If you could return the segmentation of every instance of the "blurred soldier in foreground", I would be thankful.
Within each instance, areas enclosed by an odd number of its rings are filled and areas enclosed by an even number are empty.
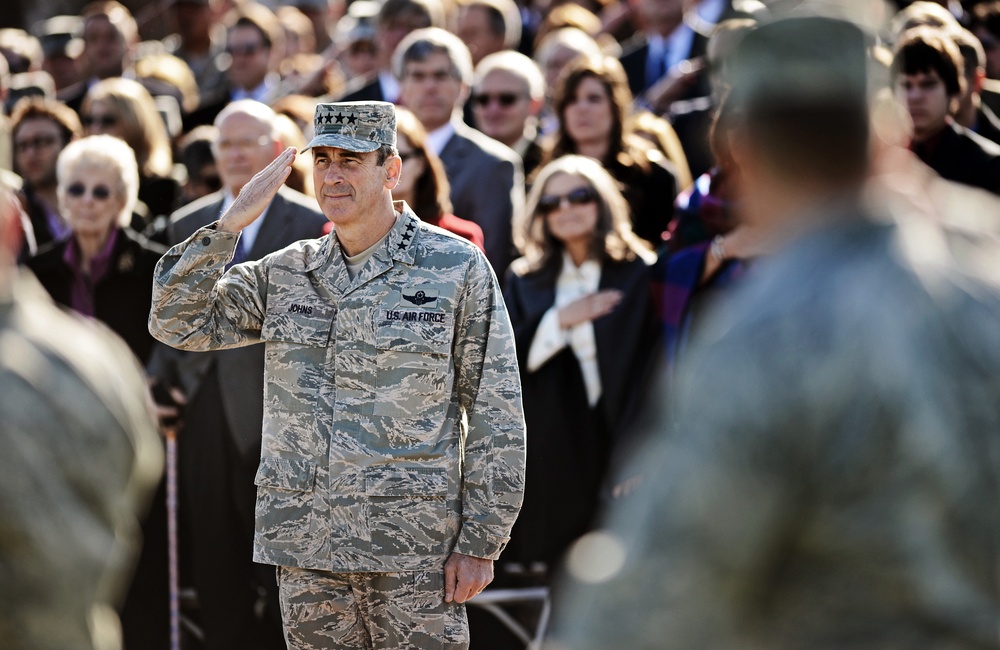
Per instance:
[[[995,278],[987,278],[976,264],[993,244],[925,218],[888,219],[861,198],[870,166],[864,32],[843,21],[800,17],[776,21],[750,32],[733,55],[733,158],[743,174],[743,217],[782,244],[780,252],[761,262],[714,315],[680,369],[670,419],[637,464],[646,481],[603,533],[593,535],[573,551],[566,591],[577,596],[557,622],[559,648],[996,648],[1000,614],[996,567],[998,559],[997,473],[1000,420],[1000,305]]]
[[[15,269],[14,256],[20,245],[14,195],[0,187],[0,423],[0,604],[0,643],[4,648],[113,650],[121,646],[119,625],[114,608],[126,588],[140,539],[138,520],[159,477],[162,455],[141,369],[124,344],[96,321],[79,319],[57,308],[34,278]]]

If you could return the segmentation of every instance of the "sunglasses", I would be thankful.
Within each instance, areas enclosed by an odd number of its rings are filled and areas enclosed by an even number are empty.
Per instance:
[[[107,200],[111,195],[111,191],[108,186],[101,184],[90,188],[91,195],[95,200],[102,201]],[[72,183],[66,190],[69,195],[76,198],[81,198],[87,193],[87,187],[82,183]]]
[[[544,195],[540,197],[537,204],[536,211],[542,215],[547,215],[558,209],[562,204],[564,199],[569,205],[576,206],[588,204],[596,201],[597,195],[595,191],[588,187],[583,187],[572,191],[565,195]]]
[[[259,43],[255,44],[235,45],[226,46],[225,52],[231,56],[252,56],[261,50],[266,49],[270,46],[265,43]]]
[[[481,93],[473,96],[473,101],[481,107],[486,107],[494,100],[502,107],[506,108],[512,106],[521,99],[521,96],[515,93],[497,93],[493,94],[487,93]]]
[[[83,126],[88,127],[95,125],[100,128],[107,128],[114,127],[118,122],[118,118],[111,115],[102,115],[98,116],[88,115],[82,118],[82,122]]]

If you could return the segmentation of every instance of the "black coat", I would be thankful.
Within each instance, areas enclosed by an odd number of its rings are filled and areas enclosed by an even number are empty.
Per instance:
[[[155,265],[167,248],[147,240],[128,228],[119,229],[107,273],[95,287],[95,317],[122,337],[139,360],[145,364],[155,341],[148,331],[147,324],[151,303],[152,284]],[[55,301],[63,306],[70,307],[73,272],[62,258],[70,240],[51,241],[26,263]]]
[[[528,563],[539,560],[553,566],[574,540],[589,529],[596,514],[605,477],[616,448],[627,441],[629,428],[641,405],[655,353],[657,337],[650,304],[650,269],[641,259],[629,262],[606,262],[601,270],[600,289],[620,289],[625,295],[615,311],[593,322],[603,396],[593,410],[588,404],[584,380],[573,350],[567,347],[534,372],[527,372],[528,353],[541,319],[555,301],[555,284],[558,272],[545,270],[521,275],[509,273],[503,294],[513,326],[522,383],[522,396],[528,434],[525,500],[503,560]]]
[[[942,132],[940,139],[929,153],[922,153],[919,147],[914,147],[922,160],[943,178],[987,190],[995,194],[1000,194],[1000,146],[952,122]]]

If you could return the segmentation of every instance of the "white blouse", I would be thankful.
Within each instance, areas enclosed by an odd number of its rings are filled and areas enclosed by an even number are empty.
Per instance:
[[[581,369],[587,392],[588,404],[592,407],[596,405],[602,393],[594,332],[592,320],[567,329],[559,327],[558,309],[582,297],[596,292],[599,287],[601,270],[599,262],[590,259],[577,267],[568,254],[564,252],[562,268],[556,282],[555,303],[544,315],[537,329],[528,354],[527,372],[535,372],[568,345],[572,348]]]

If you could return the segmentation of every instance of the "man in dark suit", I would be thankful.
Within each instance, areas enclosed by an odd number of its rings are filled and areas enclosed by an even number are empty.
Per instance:
[[[951,35],[959,49],[963,59],[963,71],[966,81],[966,88],[960,98],[955,118],[958,123],[975,133],[995,143],[1000,144],[1000,119],[992,109],[984,103],[982,98],[983,86],[986,76],[986,54],[979,40],[970,32],[963,28],[951,31]]]
[[[896,95],[908,110],[913,126],[912,148],[919,158],[945,179],[985,189],[1000,195],[1000,147],[959,125],[952,119],[965,83],[962,58],[957,46],[946,33],[926,26],[907,31],[896,45],[891,73]]]
[[[513,150],[465,124],[462,119],[462,108],[468,95],[472,77],[471,57],[467,48],[457,36],[439,28],[429,28],[412,32],[398,47],[393,66],[401,82],[401,101],[414,112],[428,131],[428,144],[442,159],[451,188],[450,196],[455,215],[475,222],[483,229],[486,254],[498,277],[502,277],[513,256],[512,223],[520,218],[524,208],[524,180],[521,160]]]
[[[251,648],[284,648],[273,568],[252,563],[253,519],[256,494],[254,478],[259,461],[263,413],[264,346],[249,347],[208,353],[183,353],[163,347],[161,359],[169,358],[174,380],[186,395],[184,426],[179,439],[179,469],[183,523],[188,526],[193,560],[192,570],[207,649],[245,650]],[[274,112],[254,100],[240,100],[225,107],[216,120],[219,135],[214,147],[223,190],[190,204],[172,215],[169,230],[170,243],[181,242],[200,228],[217,220],[252,176],[273,160],[283,150],[275,126]],[[233,262],[255,260],[296,241],[321,236],[326,219],[306,196],[282,187],[258,222],[260,228],[244,230]],[[260,588],[267,594],[263,621],[254,616]]]
[[[374,77],[360,79],[349,85],[338,101],[386,101],[395,103],[399,98],[399,82],[393,73],[391,65],[394,51],[402,39],[414,30],[433,26],[444,27],[444,12],[439,0],[386,0],[379,10],[377,20],[375,37],[377,50],[378,72]]]

